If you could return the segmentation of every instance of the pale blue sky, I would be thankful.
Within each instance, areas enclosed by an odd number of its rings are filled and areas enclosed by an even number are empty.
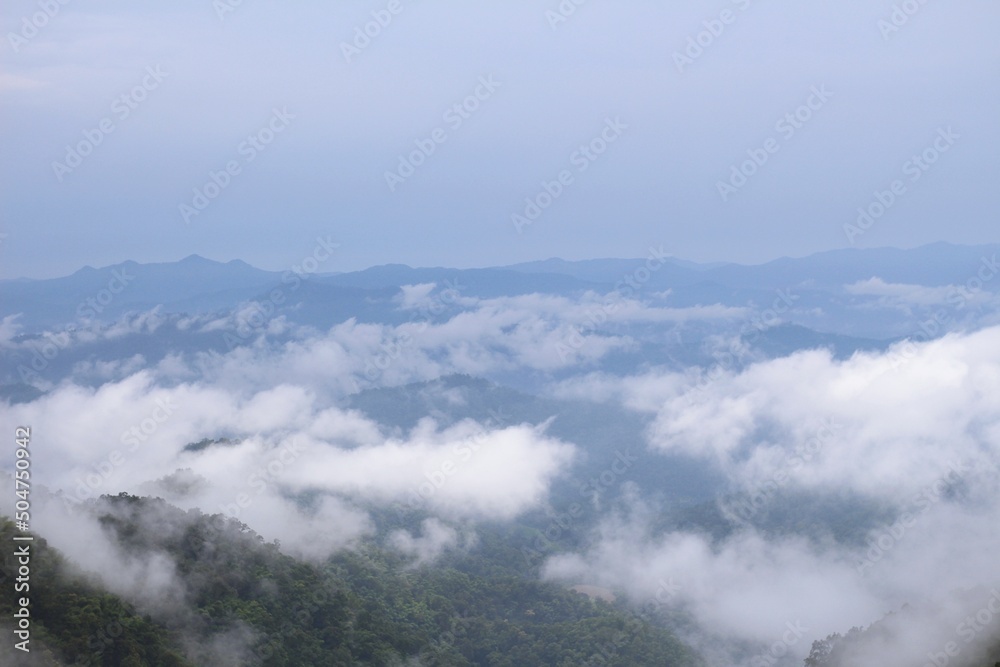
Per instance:
[[[220,19],[212,0],[182,0],[154,8],[122,2],[71,3],[44,17],[38,3],[19,0],[3,4],[0,226],[0,277],[49,276],[124,260],[169,261],[194,253],[221,260],[241,258],[264,268],[285,269],[311,252],[320,234],[341,242],[340,255],[323,270],[350,270],[388,262],[468,267],[559,257],[644,256],[650,244],[687,259],[753,262],[851,245],[843,228],[898,178],[906,188],[873,225],[853,241],[858,247],[997,242],[1000,117],[1000,4],[986,0],[928,1],[897,30],[884,36],[878,21],[891,19],[894,1],[871,0],[808,3],[717,0],[686,3],[590,0],[553,28],[545,12],[558,10],[559,0],[513,2],[399,1],[399,12],[348,62],[341,47],[389,1],[270,3],[246,0]],[[770,139],[778,150],[724,202],[717,184]],[[568,184],[536,220],[517,231],[511,219],[565,170]],[[391,192],[384,174],[440,128],[434,152]],[[187,223],[182,210],[229,163],[228,185]],[[950,127],[957,136],[917,180],[909,158],[933,147],[939,131]],[[830,91],[793,133],[775,123],[809,101],[813,86]],[[618,135],[592,163],[575,151],[601,136],[608,119],[620,119]],[[702,36],[704,50],[678,71],[675,55],[707,27],[722,33]],[[101,142],[71,170],[65,147]],[[478,91],[466,118],[447,111]],[[255,149],[247,136],[274,140]]]

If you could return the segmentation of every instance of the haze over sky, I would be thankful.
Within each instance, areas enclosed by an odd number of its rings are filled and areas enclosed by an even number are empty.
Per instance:
[[[283,270],[312,251],[319,235],[341,243],[339,254],[320,270],[341,272],[394,261],[414,265],[487,266],[546,258],[639,257],[652,245],[689,260],[754,262],[836,248],[996,242],[1000,77],[999,4],[986,0],[927,1],[855,0],[817,3],[718,0],[693,3],[589,0],[562,21],[558,0],[480,3],[443,0],[267,3],[256,0],[180,0],[149,6],[123,2],[4,2],[2,6],[0,277],[47,277],[123,261],[173,261],[194,252],[218,260],[240,258],[264,268]],[[900,188],[883,216],[851,240],[843,229],[898,179]],[[517,229],[511,219],[565,170],[562,192],[531,224]],[[750,152],[768,158],[725,202],[717,187]],[[386,173],[433,136],[444,140],[401,182],[387,183]],[[615,139],[593,162],[574,152],[602,134]],[[776,124],[809,100],[814,106],[796,126]],[[387,24],[366,42],[355,37],[374,16]],[[226,185],[196,208],[213,171]],[[460,115],[448,110],[479,90],[474,111]],[[927,149],[936,161],[925,168],[907,162]],[[677,60],[700,34],[703,45]],[[259,134],[260,149],[246,140]]]

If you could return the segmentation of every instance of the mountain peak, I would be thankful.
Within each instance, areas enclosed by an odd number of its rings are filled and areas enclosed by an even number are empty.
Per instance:
[[[219,263],[205,258],[197,254],[192,254],[180,260],[179,263],[184,264],[216,264]]]

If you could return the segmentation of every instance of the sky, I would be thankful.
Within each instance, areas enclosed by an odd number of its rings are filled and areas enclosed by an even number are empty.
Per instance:
[[[942,2],[847,0],[835,3],[782,3],[736,0],[689,3],[539,1],[476,3],[449,1],[298,2],[291,6],[248,0],[184,0],[156,5],[17,0],[3,4],[0,82],[0,278],[63,276],[87,265],[176,260],[194,253],[218,260],[242,259],[263,268],[285,270],[325,237],[340,244],[333,272],[395,262],[419,266],[485,267],[546,258],[641,257],[653,245],[685,259],[750,263],[838,248],[996,242],[1000,49],[995,33],[1000,6],[985,0]],[[872,215],[858,225],[859,207]]]

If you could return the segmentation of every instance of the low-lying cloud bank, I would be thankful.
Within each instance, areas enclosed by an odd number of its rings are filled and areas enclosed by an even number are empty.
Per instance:
[[[536,294],[487,298],[462,296],[451,288],[428,284],[402,287],[394,308],[380,315],[388,321],[360,321],[353,317],[323,329],[293,321],[294,313],[263,312],[258,302],[247,303],[221,314],[180,315],[164,313],[159,309],[124,316],[110,325],[86,320],[61,331],[20,336],[19,316],[11,315],[0,320],[0,347],[15,361],[0,373],[1,383],[23,382],[48,391],[65,379],[95,383],[122,379],[142,368],[156,364],[160,373],[182,379],[214,378],[235,387],[249,383],[260,388],[283,382],[322,388],[334,396],[372,387],[432,379],[452,372],[482,376],[501,373],[571,371],[582,365],[593,365],[615,351],[631,350],[639,343],[635,332],[652,327],[665,330],[691,325],[719,327],[747,318],[749,309],[716,304],[676,307],[661,299],[651,301],[587,292],[575,297]],[[96,362],[88,357],[96,350],[105,350],[105,360]],[[133,342],[136,336],[158,340],[154,345]],[[121,347],[140,349],[134,354],[118,357]]]
[[[563,472],[577,454],[574,446],[545,435],[545,426],[480,424],[469,420],[442,429],[429,417],[408,433],[384,433],[382,427],[355,412],[321,404],[309,389],[288,385],[236,394],[204,383],[158,384],[153,372],[145,371],[96,388],[65,384],[33,402],[9,406],[11,423],[34,425],[32,448],[35,483],[62,491],[71,505],[105,493],[128,492],[161,496],[179,506],[236,516],[269,539],[277,538],[290,548],[318,557],[349,544],[373,530],[366,507],[423,509],[445,521],[510,519],[546,501],[551,481]]]
[[[900,343],[884,354],[859,354],[839,362],[824,351],[810,351],[752,365],[740,372],[678,374],[661,372],[628,379],[593,375],[560,393],[616,400],[656,416],[648,432],[648,447],[655,452],[681,453],[711,461],[729,479],[731,494],[719,507],[739,528],[721,541],[693,532],[656,533],[654,510],[638,502],[626,512],[605,518],[586,551],[553,557],[546,563],[545,576],[566,581],[586,581],[624,590],[638,602],[650,596],[665,578],[676,582],[675,602],[716,633],[759,642],[801,660],[813,640],[875,621],[905,604],[943,605],[964,590],[1000,585],[1000,465],[1000,327],[918,344]],[[864,544],[763,533],[755,523],[770,504],[780,503],[787,493],[856,497],[892,510],[894,519],[870,532]],[[950,615],[923,613],[897,617],[899,652],[882,645],[880,655],[910,655],[916,644],[933,653],[942,628],[954,628]],[[1000,612],[976,640],[1000,637]],[[793,642],[788,623],[809,628]],[[834,516],[803,517],[823,528]]]
[[[170,353],[151,366],[134,354],[108,368],[79,368],[82,374],[105,374],[100,383],[54,380],[36,400],[4,407],[11,423],[32,425],[34,483],[61,490],[68,503],[119,490],[161,496],[174,504],[237,516],[266,537],[308,557],[319,558],[375,532],[370,510],[419,507],[429,514],[418,530],[394,532],[386,542],[420,564],[473,542],[475,521],[508,520],[546,505],[552,484],[578,459],[578,447],[546,435],[545,425],[462,422],[445,427],[428,418],[408,432],[389,431],[360,414],[338,407],[338,398],[363,386],[365,377],[389,385],[435,377],[451,372],[576,372],[552,390],[559,395],[618,402],[652,419],[647,435],[649,454],[678,454],[708,460],[729,480],[729,495],[719,506],[738,528],[723,540],[692,531],[662,533],[651,500],[640,498],[602,518],[588,548],[550,558],[544,571],[549,578],[614,587],[639,601],[657,593],[666,579],[677,583],[671,599],[714,633],[772,648],[782,641],[781,659],[804,657],[813,639],[873,621],[909,602],[953,599],[955,591],[1000,584],[996,526],[1000,524],[1000,326],[838,360],[820,349],[736,368],[724,365],[678,372],[660,367],[630,378],[590,373],[590,360],[634,344],[627,334],[585,326],[595,305],[537,296],[470,301],[466,311],[440,321],[385,325],[345,322],[322,332],[270,322],[244,344],[224,352]],[[849,496],[894,512],[892,520],[852,543],[824,535],[766,534],[757,523],[766,509],[788,494]],[[100,534],[39,504],[36,527],[69,553]],[[226,326],[196,318],[180,322],[153,313],[119,327],[114,336],[149,335],[169,326],[218,336]],[[643,305],[632,315],[623,303],[621,320],[679,321],[676,313]],[[172,576],[165,570],[133,577],[166,589]],[[432,290],[408,291],[402,306],[417,308]],[[14,323],[4,320],[1,345],[16,348]],[[899,632],[937,638],[927,618],[947,625],[951,620],[925,613],[926,632]],[[722,309],[696,315],[731,319],[740,313]],[[837,517],[808,516],[814,527]],[[573,353],[560,360],[558,345]]]

